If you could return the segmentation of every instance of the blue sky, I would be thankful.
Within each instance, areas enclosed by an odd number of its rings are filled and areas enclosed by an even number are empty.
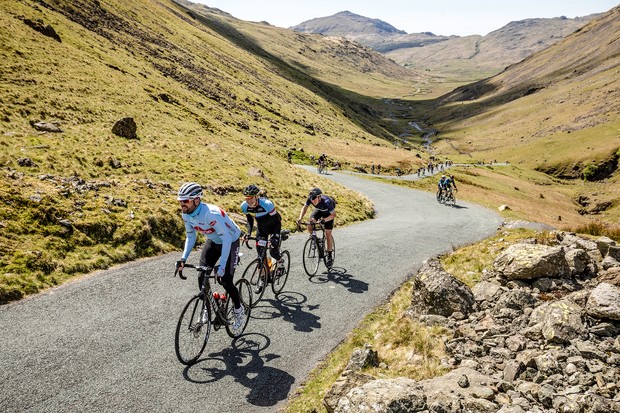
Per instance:
[[[307,1],[285,0],[189,0],[225,11],[242,20],[255,21],[266,21],[275,26],[289,27],[314,18],[329,16],[345,10],[367,17],[380,19],[407,33],[430,32],[439,35],[457,35],[462,36],[474,34],[484,35],[503,26],[512,21],[530,18],[546,18],[563,16],[571,18],[604,12],[618,5],[617,0],[434,0],[317,0]]]

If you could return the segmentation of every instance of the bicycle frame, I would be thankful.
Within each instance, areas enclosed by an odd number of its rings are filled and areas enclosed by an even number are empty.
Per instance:
[[[322,223],[316,222],[298,222],[299,226],[304,225],[308,225],[312,226],[312,234],[310,239],[306,243],[302,257],[302,259],[306,273],[310,277],[314,276],[318,270],[321,260],[329,270],[326,244],[327,240],[325,227]],[[335,258],[335,241],[332,236],[332,243],[333,247],[332,254]],[[317,235],[317,231],[321,231],[321,235]],[[316,254],[318,248],[318,257]]]

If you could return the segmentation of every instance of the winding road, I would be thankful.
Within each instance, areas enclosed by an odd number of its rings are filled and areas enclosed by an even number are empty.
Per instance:
[[[270,290],[265,293],[266,300],[254,310],[245,334],[233,343],[223,330],[213,332],[202,359],[190,368],[177,362],[173,346],[176,321],[184,304],[195,293],[196,283],[193,277],[185,281],[171,277],[178,253],[134,262],[95,273],[42,294],[0,307],[0,412],[63,412],[86,411],[109,412],[187,412],[192,411],[275,412],[315,365],[326,355],[374,308],[380,304],[430,257],[491,235],[501,223],[501,218],[490,210],[460,201],[455,208],[439,205],[432,194],[362,178],[350,174],[330,172],[326,177],[364,194],[374,203],[377,213],[375,219],[334,230],[337,248],[335,272],[320,274],[309,280],[301,266],[301,253],[307,234],[294,235],[283,244],[292,254],[291,274],[284,291],[276,300]],[[244,268],[256,252],[244,249]],[[198,252],[193,252],[190,261],[198,259]]]

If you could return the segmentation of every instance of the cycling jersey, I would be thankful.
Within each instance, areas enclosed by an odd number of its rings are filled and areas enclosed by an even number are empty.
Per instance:
[[[186,232],[186,240],[182,258],[186,260],[190,254],[196,242],[196,231],[200,232],[214,243],[222,245],[220,261],[220,266],[225,268],[231,249],[231,244],[240,237],[241,231],[239,228],[222,209],[214,205],[204,203],[200,203],[193,212],[187,214],[183,213],[182,217],[185,224]]]
[[[334,212],[336,204],[335,200],[330,197],[323,194],[320,200],[314,207],[319,211],[324,213],[327,212],[329,216]],[[305,205],[308,206],[312,205],[312,198],[308,197]]]
[[[279,234],[281,227],[281,215],[276,211],[275,206],[269,199],[263,198],[258,198],[258,201],[254,207],[250,207],[246,200],[241,205],[242,212],[245,214],[248,221],[248,235],[252,232],[255,217],[257,222],[258,232],[262,235],[277,233]]]

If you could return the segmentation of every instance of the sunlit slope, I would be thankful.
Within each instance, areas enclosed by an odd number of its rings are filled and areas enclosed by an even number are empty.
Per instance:
[[[0,164],[3,170],[0,186],[0,272],[0,302],[61,282],[72,274],[103,268],[113,263],[180,248],[183,235],[173,194],[182,181],[195,180],[207,186],[207,200],[221,205],[233,213],[238,212],[242,187],[253,181],[267,190],[290,225],[309,187],[319,184],[327,191],[338,194],[341,223],[360,219],[373,212],[369,205],[356,195],[296,169],[285,161],[289,147],[305,149],[301,156],[325,152],[346,164],[355,164],[370,147],[377,156],[415,159],[414,152],[395,149],[388,144],[391,132],[374,120],[365,106],[306,74],[254,46],[234,41],[237,32],[231,37],[171,1],[27,1],[0,2]],[[137,124],[137,139],[126,139],[110,133],[115,121],[131,116]],[[57,124],[63,133],[43,133],[30,125],[40,121]]]
[[[571,188],[566,194],[572,197],[575,211],[593,210],[593,205],[607,203],[601,215],[597,212],[591,218],[612,221],[618,216],[617,160],[620,141],[620,8],[616,7],[599,19],[590,23],[564,40],[513,65],[495,77],[459,88],[437,100],[434,110],[429,111],[430,121],[441,131],[438,149],[443,152],[455,154],[465,161],[509,161],[522,167],[542,171],[555,177],[569,180],[557,182],[559,190],[565,190],[567,185]],[[579,197],[590,198],[589,205],[580,204]],[[583,177],[592,177],[591,182],[581,183]],[[590,174],[594,167],[596,174]]]

